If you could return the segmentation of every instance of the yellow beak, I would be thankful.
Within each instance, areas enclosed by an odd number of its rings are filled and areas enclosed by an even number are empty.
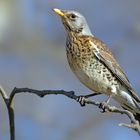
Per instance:
[[[57,14],[62,17],[64,17],[64,13],[59,9],[55,8],[52,10]]]

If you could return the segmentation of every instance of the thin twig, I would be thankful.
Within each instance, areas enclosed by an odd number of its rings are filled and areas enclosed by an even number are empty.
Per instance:
[[[11,140],[15,140],[15,122],[14,111],[13,107],[8,105],[7,107],[8,111],[9,122],[10,126],[10,138]]]
[[[15,140],[15,124],[14,119],[15,121],[14,116],[14,110],[12,105],[10,104],[9,103],[9,99],[10,99],[2,87],[0,87],[0,94],[1,94],[4,101],[6,105],[8,112],[9,121],[10,131],[10,140]]]
[[[14,114],[14,108],[12,107],[12,103],[14,98],[16,94],[23,93],[29,93],[34,94],[40,97],[43,97],[49,95],[63,95],[68,97],[69,98],[73,99],[77,101],[77,99],[80,97],[74,94],[76,93],[73,91],[55,90],[38,90],[27,88],[17,88],[15,87],[11,93],[9,97],[8,96],[5,91],[4,91],[2,87],[0,87],[0,92],[2,96],[4,101],[5,101],[8,111],[9,118],[10,132],[10,140],[15,140],[15,131]],[[122,123],[118,125],[120,126],[124,126],[128,128],[130,128],[134,130],[140,135],[140,126],[138,121],[137,121],[132,113],[126,110],[121,109],[114,106],[111,106],[107,104],[104,104],[102,107],[102,103],[92,100],[91,100],[88,98],[92,96],[90,95],[87,95],[82,97],[85,97],[84,100],[85,103],[88,104],[94,105],[100,108],[109,112],[124,114],[128,116],[131,121],[131,124],[126,124]]]

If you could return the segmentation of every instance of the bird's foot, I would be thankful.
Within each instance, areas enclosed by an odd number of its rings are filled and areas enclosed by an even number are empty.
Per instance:
[[[84,107],[86,105],[85,101],[86,97],[84,96],[78,96],[76,100],[78,102],[79,102],[82,107]]]
[[[111,94],[106,101],[100,103],[99,108],[103,109],[102,110],[101,112],[103,113],[106,112],[106,107],[109,103],[111,99],[111,98],[115,95]]]
[[[106,106],[109,104],[106,102],[101,102],[99,106],[99,108],[103,109],[102,110],[101,113],[102,113],[106,112]]]
[[[79,102],[82,107],[86,105],[85,101],[86,99],[97,95],[101,95],[103,93],[98,93],[96,92],[94,93],[82,96],[78,96],[76,100],[78,102]]]

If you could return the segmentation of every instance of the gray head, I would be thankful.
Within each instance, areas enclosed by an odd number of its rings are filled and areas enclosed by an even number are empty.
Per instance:
[[[77,12],[72,10],[64,10],[56,9],[57,8],[53,9],[61,18],[67,32],[73,32],[77,33],[81,35],[89,35],[91,36],[92,34],[89,28],[85,18],[84,17],[84,16]]]

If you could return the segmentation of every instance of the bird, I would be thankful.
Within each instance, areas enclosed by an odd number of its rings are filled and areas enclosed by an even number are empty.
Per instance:
[[[106,103],[109,103],[110,99],[112,98],[118,102],[121,106],[124,109],[129,111],[134,114],[135,118],[140,122],[140,99],[132,87],[132,86],[126,75],[120,66],[107,45],[102,41],[94,36],[91,31],[84,16],[80,13],[76,11],[72,10],[65,10],[54,8],[53,10],[56,14],[60,16],[63,24],[66,31],[67,36],[66,39],[66,51],[68,62],[72,71],[80,81],[82,83],[88,88],[93,91],[94,91],[96,95],[100,94],[104,94],[108,96]],[[79,98],[79,102],[84,106],[84,102],[83,102],[82,98]]]

